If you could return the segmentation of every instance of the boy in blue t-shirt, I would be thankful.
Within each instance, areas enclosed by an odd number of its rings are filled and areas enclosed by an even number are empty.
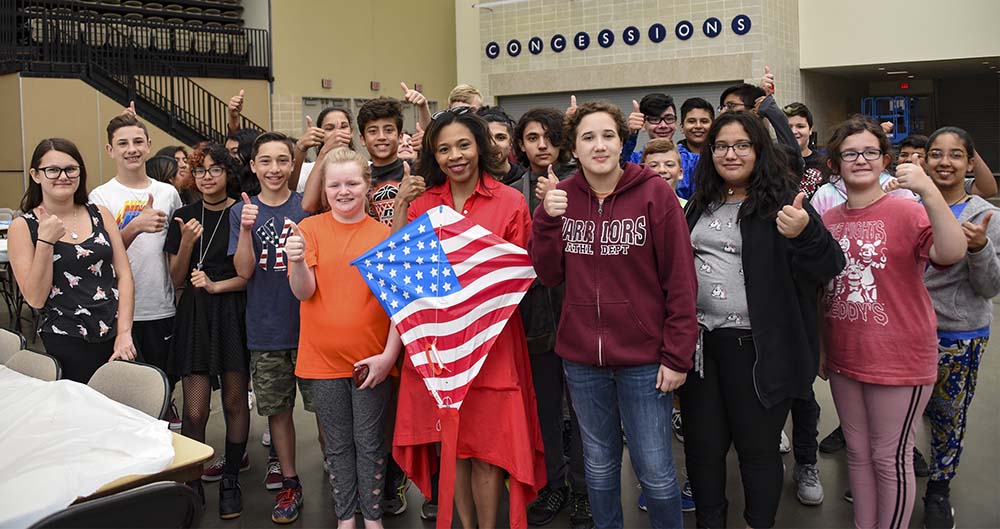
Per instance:
[[[257,413],[268,418],[276,461],[269,461],[268,478],[264,481],[268,489],[280,488],[272,514],[274,523],[291,523],[297,519],[302,502],[302,489],[295,467],[295,435],[293,417],[297,381],[307,410],[312,411],[311,395],[308,386],[294,376],[299,332],[299,303],[290,290],[287,274],[287,262],[284,247],[292,222],[299,223],[308,215],[302,208],[302,195],[289,189],[288,182],[293,165],[293,142],[283,134],[269,131],[259,136],[253,146],[250,165],[260,183],[260,194],[252,198],[243,193],[241,202],[232,207],[230,217],[230,237],[228,251],[233,257],[238,275],[247,280],[247,302],[246,315],[247,343],[251,353],[251,374],[257,398]]]

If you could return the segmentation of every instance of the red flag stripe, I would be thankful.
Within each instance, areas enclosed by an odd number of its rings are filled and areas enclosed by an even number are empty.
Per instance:
[[[397,312],[392,319],[398,325],[409,316],[418,311],[426,309],[446,310],[450,311],[452,306],[462,302],[472,297],[490,285],[508,279],[532,279],[536,277],[534,270],[531,266],[507,267],[485,274],[456,292],[442,296],[434,297],[426,297],[415,300]]]

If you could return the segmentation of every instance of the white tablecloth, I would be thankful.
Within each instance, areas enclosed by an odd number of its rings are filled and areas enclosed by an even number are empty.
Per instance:
[[[128,475],[157,473],[165,469],[174,458],[171,435],[166,422],[157,420],[139,411],[111,400],[88,386],[67,380],[46,382],[23,375],[0,365],[0,496],[3,506],[0,510],[0,527],[26,527],[44,517],[67,507],[79,497],[90,495],[107,483]]]

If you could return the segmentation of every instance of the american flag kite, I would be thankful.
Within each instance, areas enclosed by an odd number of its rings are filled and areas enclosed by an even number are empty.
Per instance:
[[[472,382],[486,361],[487,354],[536,276],[526,251],[467,219],[447,206],[437,206],[415,219],[394,235],[352,261],[396,326],[409,359],[437,403],[442,424],[441,512],[438,518],[438,527],[450,527],[459,409]]]

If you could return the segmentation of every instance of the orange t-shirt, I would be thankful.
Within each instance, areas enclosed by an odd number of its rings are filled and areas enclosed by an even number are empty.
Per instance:
[[[390,228],[369,217],[351,225],[338,222],[329,212],[304,219],[298,226],[306,245],[305,264],[315,272],[316,290],[312,297],[300,303],[300,338],[295,373],[299,377],[309,379],[351,378],[355,362],[384,352],[391,321],[355,267],[350,266],[351,261],[389,236]]]

